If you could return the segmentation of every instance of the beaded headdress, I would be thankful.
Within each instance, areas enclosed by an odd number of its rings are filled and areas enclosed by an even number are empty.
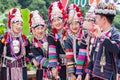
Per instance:
[[[73,21],[80,21],[78,22],[82,21],[82,13],[79,7],[75,4],[71,4],[71,5],[67,7],[68,20],[67,22],[70,23]]]
[[[11,28],[11,24],[15,22],[19,22],[17,21],[23,22],[20,10],[17,8],[13,8],[9,11],[8,16],[8,27]]]
[[[61,2],[53,2],[50,6],[48,10],[49,20],[51,22],[53,18],[57,17],[62,18],[64,17],[64,10],[63,6]]]
[[[36,11],[32,11],[30,14],[30,21],[29,21],[31,29],[32,28],[34,28],[40,25],[45,26],[46,26],[45,20],[44,20],[42,15],[40,14],[38,10],[34,10]]]

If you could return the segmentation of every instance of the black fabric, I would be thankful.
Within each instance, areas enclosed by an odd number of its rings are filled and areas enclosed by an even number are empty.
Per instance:
[[[11,69],[9,67],[9,75],[11,75]],[[9,76],[10,80],[11,80],[11,76]]]
[[[43,76],[43,70],[42,69],[38,69],[36,73],[36,79],[38,80],[42,80]]]
[[[45,57],[45,56],[42,49],[41,48],[37,48],[33,47],[31,48],[31,52],[32,52],[34,57],[41,56]]]
[[[23,80],[28,80],[27,75],[27,68],[25,66],[23,69]]]
[[[1,70],[1,80],[7,80],[7,76],[6,73],[7,75],[7,71],[6,67],[2,67]]]
[[[111,35],[110,39],[107,39],[107,38],[103,41],[104,42],[100,44],[98,52],[97,53],[94,48],[94,52],[93,50],[90,57],[90,61],[88,67],[89,70],[93,71],[93,76],[94,74],[103,78],[107,78],[109,80],[111,78],[113,79],[111,80],[115,80],[116,74],[117,73],[116,70],[118,64],[117,61],[118,63],[117,57],[119,57],[120,47],[119,48],[117,44],[119,44],[120,42],[120,38],[119,40],[120,32],[119,34],[118,30],[113,27],[110,31],[112,35]],[[106,72],[104,72],[104,75],[100,70],[101,68],[100,63],[101,57],[103,53],[105,53],[106,63],[105,67],[104,65],[104,70],[106,70]],[[96,42],[95,48],[97,44],[98,43],[100,42],[100,38],[98,38]],[[114,43],[111,42],[115,41],[114,42]],[[104,50],[102,49],[105,48]],[[107,74],[108,73],[110,74]]]
[[[61,66],[61,68],[59,72],[59,77],[60,75],[61,80],[66,80],[66,66]]]

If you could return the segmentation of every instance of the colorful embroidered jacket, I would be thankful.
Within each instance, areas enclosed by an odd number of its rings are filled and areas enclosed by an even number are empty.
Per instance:
[[[12,41],[13,41],[11,35],[10,37],[10,33],[6,32],[3,38],[1,39],[0,44],[0,50],[1,48],[0,52],[0,56],[3,57],[4,57],[4,52],[3,54],[5,43],[6,45],[6,52],[5,56],[12,57],[16,59],[19,59],[24,57],[21,51],[23,51],[21,49],[24,49],[22,48],[21,47],[24,46],[25,48],[25,56],[29,57],[31,59],[34,57],[29,56],[28,52],[29,53],[31,53],[30,46],[30,44],[28,40],[25,35],[22,34],[21,37],[16,37],[16,40],[20,41],[21,46],[20,44],[20,46],[20,51],[16,54],[14,53],[12,49],[14,47],[11,47]]]
[[[39,68],[42,68],[40,69],[44,68],[48,68],[48,61],[47,57],[48,53],[47,54],[48,50],[47,52],[48,48],[48,42],[47,41],[45,42],[41,41],[43,40],[38,40],[35,38],[33,38],[32,41],[31,47],[31,51],[33,54],[34,60],[35,58],[40,65]]]
[[[29,56],[30,51],[31,53],[30,48],[30,44],[26,37],[24,36],[26,35],[20,35],[19,37],[15,37],[15,38],[11,36],[12,35],[8,32],[6,32],[4,36],[0,41],[0,50],[1,48],[0,53],[0,57],[2,57],[2,65],[1,72],[2,80],[6,80],[8,79],[12,80],[13,78],[16,79],[18,78],[22,80],[22,79],[27,80],[27,71],[25,57],[29,57],[30,61],[33,57]],[[16,72],[16,68],[18,70],[16,74],[13,74]],[[13,51],[16,50],[16,53]],[[19,47],[19,51],[18,49]],[[19,77],[18,75],[19,73]],[[20,45],[17,45],[18,44]]]
[[[84,71],[85,66],[87,58],[86,49],[87,45],[86,44],[86,40],[85,42],[87,35],[88,34],[84,34],[84,36],[82,40],[78,40],[78,39],[74,37],[76,36],[69,35],[72,33],[68,33],[68,35],[65,41],[66,56],[67,62],[67,66],[68,70],[67,68],[68,74],[75,73],[76,72],[77,76],[78,75],[82,75]],[[74,67],[75,69],[75,64],[76,66],[76,71],[75,70]]]
[[[50,33],[48,36],[48,41],[49,47],[48,45],[49,49],[49,53],[48,51],[49,55],[48,53],[49,62],[49,66],[53,67],[58,65],[58,63],[62,65],[63,64],[65,63],[63,62],[62,61],[64,60],[61,60],[60,55],[60,54],[64,54],[65,55],[64,49],[63,48],[63,44],[61,44],[60,39],[61,38],[57,39],[55,38],[55,34],[54,33]],[[59,34],[59,36],[60,36],[60,35]],[[63,41],[63,43],[64,43],[64,42]]]
[[[112,27],[108,32],[104,33],[104,34],[101,38],[97,38],[97,40],[94,48],[91,53],[90,60],[88,67],[86,71],[87,73],[99,78],[103,79],[116,80],[115,78],[116,76],[117,71],[118,73],[118,59],[120,59],[120,34],[118,30],[116,28]]]
[[[51,32],[48,36],[48,43],[49,47],[48,45],[49,49],[48,55],[49,57],[48,56],[49,60],[49,66],[52,67],[57,67],[59,75],[61,80],[66,80],[66,61],[64,47],[64,37],[61,33],[59,34],[60,33],[55,33]]]

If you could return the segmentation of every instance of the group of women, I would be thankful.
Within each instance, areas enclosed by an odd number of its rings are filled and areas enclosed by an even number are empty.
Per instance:
[[[86,14],[85,18],[83,18],[82,12],[80,8],[80,7],[75,4],[71,4],[64,10],[62,3],[58,1],[59,2],[54,2],[49,6],[48,11],[48,20],[51,26],[51,31],[50,33],[46,33],[47,25],[43,17],[38,10],[31,11],[29,23],[30,23],[30,30],[32,34],[32,36],[31,43],[23,33],[22,35],[22,26],[23,22],[20,10],[18,8],[14,8],[9,11],[8,16],[8,30],[0,40],[0,54],[2,61],[1,76],[2,80],[27,80],[27,71],[25,57],[29,58],[36,68],[36,79],[39,80],[116,80],[118,75],[119,75],[120,70],[119,70],[120,48],[120,33],[112,24],[114,18],[116,14],[114,4],[110,3],[111,4],[100,3],[90,7],[90,8]]]

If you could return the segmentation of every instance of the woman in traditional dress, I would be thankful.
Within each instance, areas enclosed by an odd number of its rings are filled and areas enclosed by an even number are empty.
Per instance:
[[[28,55],[29,51],[30,53],[30,49],[29,47],[30,45],[25,35],[22,34],[22,26],[23,22],[21,14],[19,9],[18,8],[14,8],[10,10],[8,14],[8,31],[5,33],[3,38],[1,39],[0,44],[0,57],[2,57],[2,67],[1,72],[2,80],[27,80],[27,72],[26,63],[25,59],[27,55],[31,60],[33,58]]]
[[[49,48],[49,66],[53,68],[54,71],[55,70],[56,70],[58,65],[58,68],[60,65],[61,69],[59,71],[59,75],[61,79],[62,80],[66,80],[66,65],[65,58],[64,43],[64,39],[66,32],[64,29],[64,10],[61,2],[53,2],[50,6],[48,10],[49,17],[49,21],[51,26],[51,30],[52,30],[50,34],[49,33],[48,38],[49,42],[48,40]],[[52,67],[56,67],[54,68]]]
[[[47,60],[48,52],[48,44],[46,30],[47,29],[45,21],[43,18],[43,17],[39,12],[38,10],[34,10],[36,11],[32,11],[30,15],[30,28],[33,35],[32,34],[32,39],[31,48],[32,56],[35,58],[32,60],[34,65],[35,65],[37,69],[36,76],[37,80],[43,80],[47,79],[47,74],[46,74],[48,66],[48,58]]]
[[[67,23],[68,28],[67,32],[68,36],[67,34],[67,39],[65,41],[66,56],[67,60],[67,71],[68,77],[69,77],[73,80],[82,80],[82,76],[86,75],[85,74],[85,71],[84,70],[87,58],[86,50],[86,46],[87,46],[85,41],[86,37],[86,35],[85,31],[82,30],[82,24],[83,22],[82,13],[79,7],[75,4],[72,4],[68,6],[67,11],[68,16]],[[75,77],[78,76],[77,78]]]

